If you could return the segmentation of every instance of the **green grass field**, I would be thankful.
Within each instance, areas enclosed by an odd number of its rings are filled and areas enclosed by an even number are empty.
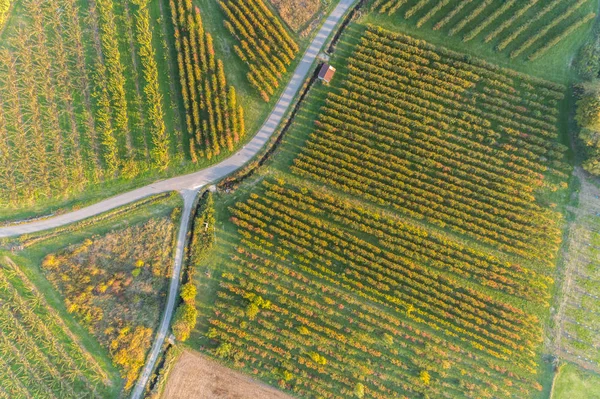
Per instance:
[[[584,371],[574,364],[566,363],[560,367],[560,371],[556,377],[554,384],[554,391],[551,399],[569,399],[573,398],[590,399],[596,399],[600,398],[600,375],[588,371]]]

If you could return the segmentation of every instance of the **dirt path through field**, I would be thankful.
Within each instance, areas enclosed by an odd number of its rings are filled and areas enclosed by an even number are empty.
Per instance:
[[[291,399],[292,397],[240,373],[227,368],[197,352],[186,351],[181,356],[171,372],[162,398],[167,399]]]

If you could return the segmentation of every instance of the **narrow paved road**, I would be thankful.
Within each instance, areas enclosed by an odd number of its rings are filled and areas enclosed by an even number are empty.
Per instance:
[[[175,307],[177,301],[180,279],[181,269],[184,257],[184,252],[187,239],[187,234],[195,198],[198,193],[199,189],[183,191],[184,207],[181,217],[176,247],[174,263],[167,301],[161,322],[154,341],[151,351],[146,360],[146,362],[141,374],[132,392],[131,399],[140,399],[143,395],[144,389],[153,370],[169,330],[170,323]]]
[[[167,191],[194,190],[224,177],[238,169],[252,159],[267,142],[276,129],[311,70],[312,65],[328,37],[354,0],[341,0],[328,17],[304,54],[302,59],[296,68],[292,77],[268,118],[255,136],[239,152],[217,164],[194,173],[156,182],[138,189],[107,199],[79,210],[42,220],[0,228],[0,237],[16,236],[51,229],[85,219],[138,200],[151,195]]]
[[[200,188],[233,172],[252,159],[266,143],[276,129],[311,70],[314,61],[333,30],[350,6],[356,0],[341,0],[328,17],[304,54],[292,77],[267,120],[253,139],[239,152],[218,164],[198,172],[158,182],[139,189],[109,199],[75,212],[28,224],[9,227],[0,229],[0,237],[16,235],[48,229],[81,220],[156,193],[175,190],[180,191],[184,199],[184,209],[182,213],[174,262],[173,274],[171,279],[167,302],[161,323],[151,350],[141,374],[132,392],[131,399],[138,399],[142,397],[149,378],[153,370],[167,335],[177,300],[180,280],[180,276],[193,202]]]

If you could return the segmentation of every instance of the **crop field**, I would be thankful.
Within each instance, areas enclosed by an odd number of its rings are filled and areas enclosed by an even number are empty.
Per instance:
[[[522,398],[538,397],[549,388],[541,355],[564,219],[556,202],[565,199],[570,169],[558,124],[566,86],[519,73],[402,34],[353,23],[342,41],[333,65],[340,66],[330,86],[316,85],[305,110],[300,112],[277,158],[258,178],[227,201],[222,223],[220,259],[199,274],[199,313],[206,315],[191,343],[233,366],[302,397],[443,398],[481,397]]]
[[[248,65],[249,70],[247,74],[248,81],[260,94],[264,101],[269,101],[270,97],[274,95],[283,77],[299,50],[298,46],[287,30],[283,26],[262,0],[227,0],[219,2],[225,16],[225,25],[227,29],[237,40],[238,44],[234,46],[235,53],[242,61]]]
[[[257,368],[259,374],[304,397],[352,397],[353,391],[363,389],[373,398],[413,397],[425,392],[431,397],[485,397],[485,392],[504,397],[523,397],[537,387],[534,375],[537,369],[535,356],[541,334],[538,318],[505,300],[494,299],[504,287],[510,287],[518,296],[529,296],[525,291],[534,286],[540,300],[547,296],[548,277],[530,270],[510,270],[508,263],[487,252],[479,252],[459,241],[375,210],[342,200],[319,190],[266,181],[265,191],[235,205],[231,211],[233,223],[237,225],[242,240],[225,266],[207,336],[219,342],[214,355],[232,359],[237,367]]]
[[[512,60],[518,57],[527,60],[536,60],[577,30],[589,23],[596,15],[589,10],[595,2],[588,0],[553,0],[549,1],[531,0],[462,0],[458,1],[444,0],[374,0],[371,4],[371,9],[382,14],[393,15],[397,18],[402,18],[419,28],[424,27],[443,32],[450,36],[460,37],[464,43],[474,40],[481,41],[492,47],[497,51],[507,53]]]
[[[308,177],[382,205],[389,205],[404,214],[471,237],[501,250],[552,264],[560,239],[560,216],[536,203],[533,189],[543,186],[551,190],[564,189],[569,167],[564,160],[565,146],[557,142],[558,103],[563,97],[565,87],[498,68],[477,59],[466,64],[460,54],[435,47],[401,34],[396,34],[369,27],[348,63],[349,73],[341,90],[330,92],[306,147],[295,160],[292,169],[298,175]]]
[[[0,338],[0,398],[103,398],[110,394],[110,380],[102,366],[87,350],[37,288],[14,262],[6,257],[0,260],[0,324],[2,331]]]
[[[600,360],[598,334],[600,327],[600,207],[597,202],[600,197],[600,190],[588,182],[584,181],[579,194],[579,207],[577,211],[577,218],[571,228],[568,241],[569,251],[567,262],[567,274],[569,279],[564,283],[565,289],[560,317],[561,328],[558,345],[559,355],[584,368],[600,373]]]
[[[136,180],[193,170],[196,165],[207,165],[227,155],[244,141],[247,128],[255,129],[266,115],[267,104],[252,107],[248,116],[242,108],[276,93],[286,71],[299,49],[295,41],[262,2],[231,4],[231,10],[252,9],[253,31],[239,43],[239,48],[249,59],[248,67],[240,59],[226,67],[220,56],[229,56],[220,38],[215,49],[211,31],[205,31],[199,8],[189,0],[174,1],[100,0],[85,2],[74,0],[26,0],[16,7],[0,3],[0,20],[6,19],[0,46],[0,203],[1,208],[20,208],[50,200],[56,203],[79,196],[85,196],[84,189],[97,186],[111,187],[132,186]],[[217,35],[226,34],[218,4],[202,4],[202,12],[219,19],[220,31],[210,24]],[[247,87],[239,87],[237,76],[230,82],[229,75],[248,73],[252,82],[260,82],[260,91],[255,91],[246,80]],[[245,21],[229,20],[232,26],[240,27]],[[257,46],[263,36],[269,46]]]

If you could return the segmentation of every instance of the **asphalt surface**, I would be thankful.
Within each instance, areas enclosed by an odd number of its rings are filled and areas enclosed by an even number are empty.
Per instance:
[[[140,376],[132,392],[131,399],[140,399],[143,395],[145,387],[152,373],[155,364],[162,350],[163,345],[169,331],[170,324],[175,308],[177,300],[185,247],[194,201],[199,189],[182,191],[182,195],[184,200],[184,208],[182,212],[178,234],[174,263],[167,301],[161,322],[152,347]]]

